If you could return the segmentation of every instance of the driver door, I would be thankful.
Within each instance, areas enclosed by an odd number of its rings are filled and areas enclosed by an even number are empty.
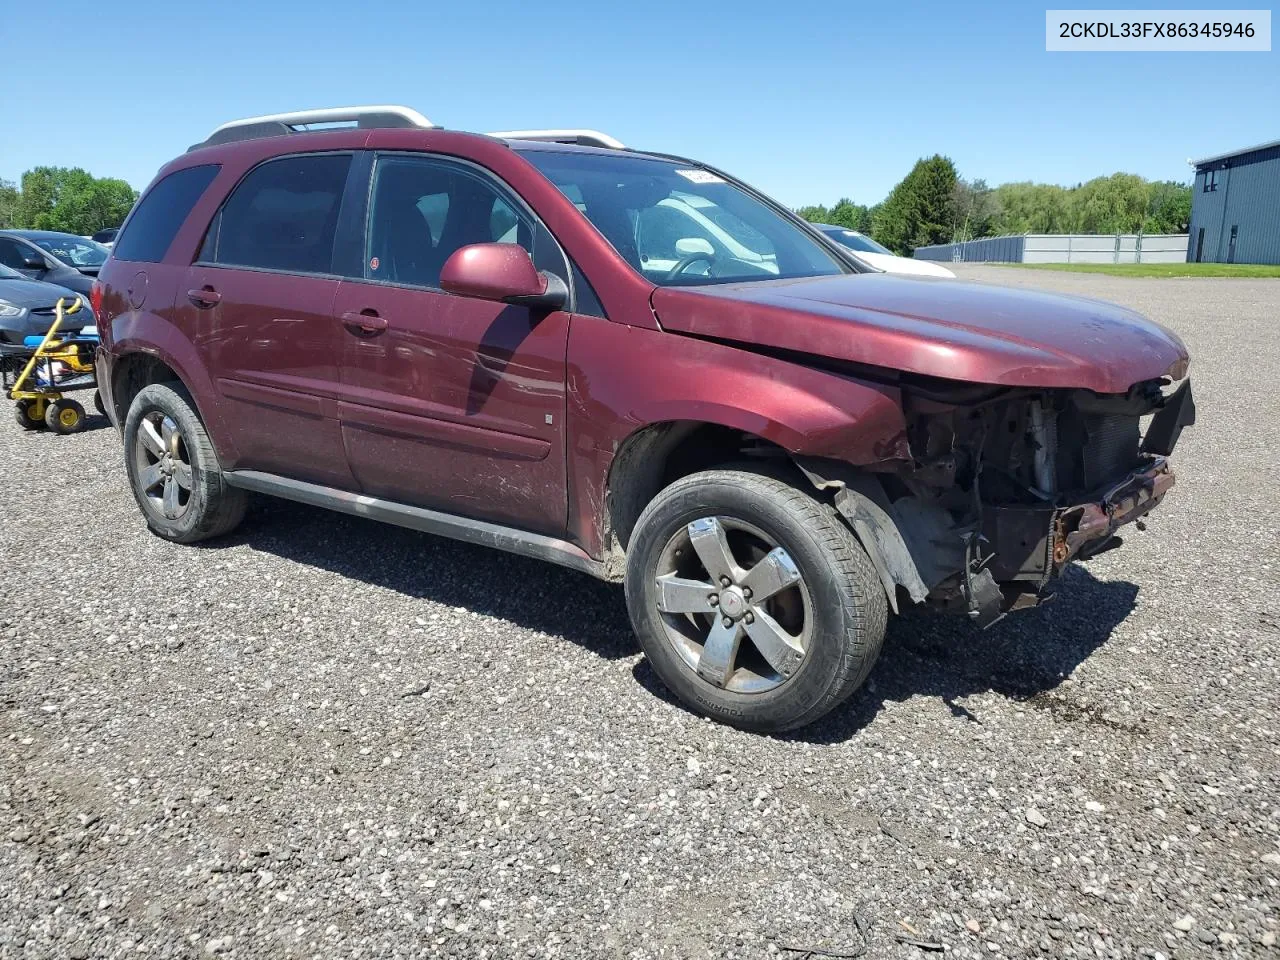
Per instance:
[[[549,233],[504,186],[478,167],[441,157],[387,154],[376,158],[361,277],[341,282],[333,309],[343,331],[341,429],[350,467],[362,491],[373,496],[552,535],[562,535],[568,518],[564,436],[568,312],[543,311],[446,293],[439,286],[440,267],[457,248],[477,242],[516,242],[530,251],[538,268],[551,270],[568,282],[566,260]]]

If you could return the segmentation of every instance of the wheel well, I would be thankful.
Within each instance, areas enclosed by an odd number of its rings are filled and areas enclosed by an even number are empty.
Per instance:
[[[116,422],[122,425],[135,396],[145,387],[151,384],[182,380],[172,368],[156,357],[141,353],[134,353],[118,358],[113,366],[111,396],[116,415]]]
[[[684,476],[728,463],[757,458],[792,468],[789,456],[783,448],[751,433],[719,425],[693,421],[677,421],[651,425],[634,433],[623,442],[611,464],[606,493],[606,542],[617,559],[623,557],[640,514],[659,491]]]

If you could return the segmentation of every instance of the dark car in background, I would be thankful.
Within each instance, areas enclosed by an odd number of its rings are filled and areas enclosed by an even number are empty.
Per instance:
[[[119,228],[108,228],[98,231],[93,234],[91,239],[96,242],[108,247],[113,244],[119,231]]]
[[[24,230],[0,230],[0,263],[30,279],[60,285],[88,297],[95,277],[111,252],[106,247],[90,239],[70,234],[52,231]]]
[[[41,336],[47,333],[55,315],[55,307],[60,298],[65,298],[64,308],[69,308],[74,301],[81,300],[81,309],[67,318],[60,329],[70,332],[78,331],[94,323],[94,318],[86,298],[71,290],[57,285],[28,279],[20,273],[0,264],[0,344],[21,345],[27,336]]]

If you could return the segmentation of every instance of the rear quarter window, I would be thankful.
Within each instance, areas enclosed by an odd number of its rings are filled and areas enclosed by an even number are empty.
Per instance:
[[[200,260],[219,264],[295,273],[327,274],[331,272],[336,230],[351,154],[292,155],[264,162],[248,173],[224,204],[203,246]]]
[[[197,202],[219,171],[221,165],[212,164],[186,168],[175,172],[162,179],[141,199],[129,218],[113,249],[113,257],[125,261],[159,262],[163,259],[176,234]]]

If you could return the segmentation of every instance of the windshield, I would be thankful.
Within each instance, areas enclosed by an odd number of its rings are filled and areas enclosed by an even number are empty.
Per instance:
[[[626,155],[525,150],[521,154],[547,176],[582,212],[628,263],[656,285],[698,285],[754,280],[837,275],[847,271],[822,245],[765,203],[709,171],[686,164]]]
[[[27,279],[24,275],[13,269],[0,263],[0,280],[23,280]]]
[[[109,250],[95,241],[69,235],[57,235],[56,236],[34,237],[29,238],[44,250],[66,263],[76,267],[87,266],[101,266],[109,255]]]
[[[893,256],[892,252],[864,235],[852,230],[838,227],[823,228],[823,232],[842,245],[851,250],[859,252],[883,254]]]

